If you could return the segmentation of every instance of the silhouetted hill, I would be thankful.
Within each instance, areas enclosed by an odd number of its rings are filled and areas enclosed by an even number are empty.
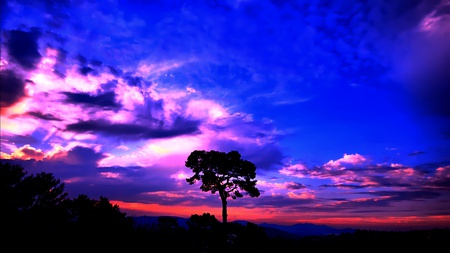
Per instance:
[[[352,233],[356,231],[356,229],[346,228],[348,229],[338,229],[334,228],[324,225],[317,225],[306,223],[301,223],[289,226],[273,224],[263,223],[258,225],[265,228],[266,228],[267,235],[270,237],[279,236],[283,236],[283,234],[277,235],[277,231],[282,231],[295,236],[298,238],[308,236],[319,236],[334,235],[338,235],[344,233]]]

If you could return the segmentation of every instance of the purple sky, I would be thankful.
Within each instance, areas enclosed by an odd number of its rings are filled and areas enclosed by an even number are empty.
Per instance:
[[[85,194],[92,198],[107,197],[129,215],[173,215],[185,217],[208,212],[220,218],[221,203],[218,194],[202,193],[198,185],[189,185],[185,179],[193,173],[183,164],[193,150],[239,151],[243,158],[256,164],[260,197],[229,200],[229,220],[245,219],[256,223],[265,222],[288,224],[304,222],[342,227],[367,228],[393,228],[450,227],[450,2],[429,0],[359,1],[220,0],[146,1],[50,1],[2,1],[1,82],[1,160],[22,164],[29,173],[50,172],[64,183],[70,198]]]

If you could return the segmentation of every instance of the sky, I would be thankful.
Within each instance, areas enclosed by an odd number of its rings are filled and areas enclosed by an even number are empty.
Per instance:
[[[190,185],[185,180],[194,174],[184,163],[193,150],[239,151],[243,158],[257,165],[257,187],[262,195],[228,200],[228,221],[245,220],[259,224],[265,222],[286,225],[310,223],[338,228],[384,229],[395,230],[450,227],[450,1],[420,0],[369,1],[219,0],[190,0],[10,1],[1,1],[1,161],[23,165],[28,174],[51,173],[63,183],[70,198],[83,194],[95,199],[104,196],[130,216],[175,216],[188,218],[193,214],[210,213],[221,221],[221,202],[217,193],[201,192],[200,184]]]

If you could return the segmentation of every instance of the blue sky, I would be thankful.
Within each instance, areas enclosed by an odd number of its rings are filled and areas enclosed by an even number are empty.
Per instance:
[[[208,212],[220,217],[220,201],[217,195],[201,192],[198,186],[188,185],[184,179],[191,174],[183,164],[193,150],[239,151],[244,159],[255,163],[261,197],[229,200],[229,218],[290,224],[301,222],[354,227],[419,227],[448,226],[450,222],[450,76],[450,3],[446,1],[311,1],[267,0],[191,1],[6,1],[2,1],[1,88],[1,160],[23,164],[28,173],[50,172],[62,180],[73,198],[82,193],[94,198],[105,196],[130,215],[169,215],[186,216]]]

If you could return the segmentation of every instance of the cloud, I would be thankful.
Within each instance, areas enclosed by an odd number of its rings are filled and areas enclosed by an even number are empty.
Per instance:
[[[37,160],[43,160],[45,156],[45,154],[41,149],[37,149],[30,146],[30,145],[26,145],[22,147],[15,150],[14,149],[14,153],[8,154],[1,152],[1,158],[4,159],[15,159],[28,160],[32,159]]]
[[[67,125],[65,131],[68,131],[80,133],[98,133],[114,137],[114,136],[135,139],[142,139],[163,138],[174,137],[180,135],[191,134],[195,134],[199,132],[198,126],[199,122],[187,120],[180,117],[177,117],[174,121],[173,125],[165,128],[139,125],[135,124],[130,124],[112,123],[103,119],[83,121]]]
[[[104,109],[112,109],[120,107],[120,104],[117,103],[115,99],[116,95],[114,92],[107,92],[97,95],[92,95],[85,93],[62,92],[66,97],[67,95],[67,99],[66,101],[70,103],[77,103],[86,105],[90,105],[102,107]]]
[[[341,166],[343,164],[350,164],[355,165],[360,164],[366,161],[367,160],[364,156],[357,154],[353,154],[347,155],[349,154],[344,154],[343,158],[341,158],[337,160],[331,160],[324,165],[326,167],[330,167],[337,168]]]
[[[408,154],[410,156],[415,156],[424,154],[427,152],[421,151],[415,151]]]
[[[143,78],[139,76],[135,76],[131,75],[128,73],[127,73],[123,75],[123,79],[129,84],[127,85],[141,87],[142,83],[144,82]]]
[[[7,32],[7,38],[6,42],[8,54],[13,62],[17,63],[25,69],[29,70],[34,69],[39,62],[41,57],[38,46],[37,40],[39,39],[40,33],[37,29],[28,32],[17,30],[11,30]]]
[[[48,113],[44,113],[37,111],[28,111],[27,114],[37,118],[49,121],[61,121],[63,120],[59,118],[54,116],[54,115]]]
[[[308,170],[308,169],[305,165],[301,164],[294,164],[283,168],[278,172],[283,175],[298,177],[300,178],[304,177],[303,171]]]
[[[69,165],[85,165],[88,167],[90,167],[94,165],[96,166],[98,162],[99,161],[105,157],[104,155],[90,148],[78,146],[75,147],[71,149],[72,150],[67,151],[66,156],[58,156],[55,159]]]
[[[430,178],[429,186],[438,190],[442,190],[446,191],[450,189],[450,165],[444,165],[442,166],[437,168],[433,177]]]
[[[1,69],[0,72],[1,81],[0,84],[0,90],[1,100],[0,104],[2,108],[9,107],[13,105],[22,99],[26,95],[24,90],[25,86],[25,80],[24,80],[12,70],[6,69]]]
[[[96,74],[95,70],[93,68],[85,66],[84,66],[82,67],[81,67],[78,69],[79,73],[85,76],[87,76],[89,73]]]

